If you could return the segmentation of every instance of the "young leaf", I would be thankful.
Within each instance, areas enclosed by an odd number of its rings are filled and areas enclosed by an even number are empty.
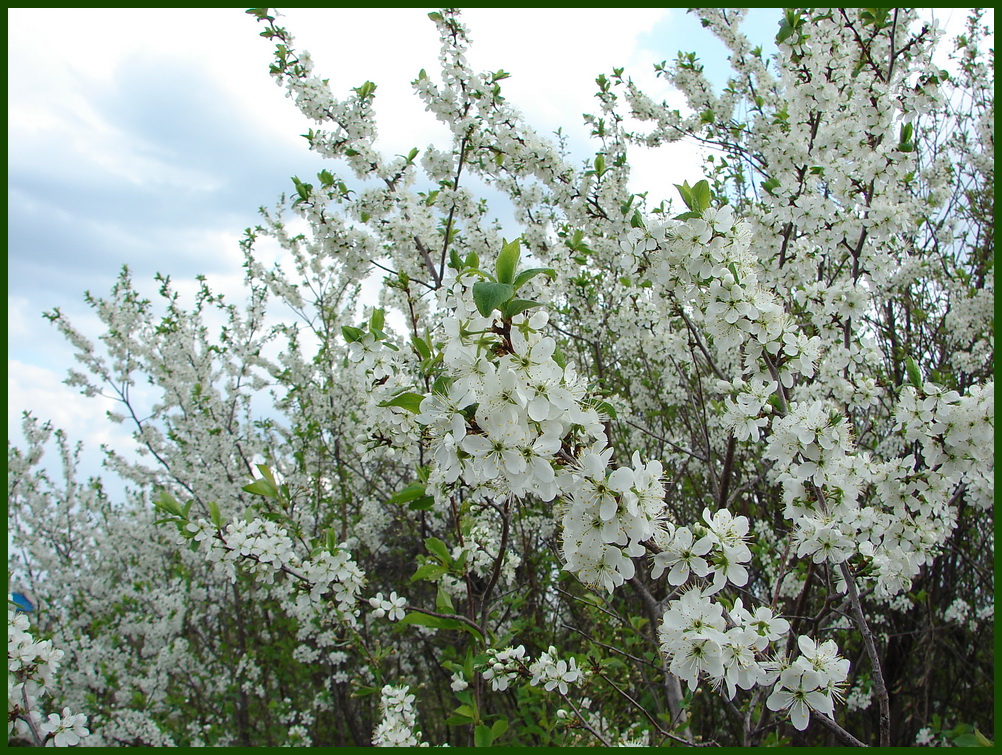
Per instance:
[[[424,484],[416,481],[408,485],[393,495],[388,499],[388,503],[395,503],[397,504],[410,502],[426,494],[426,489]]]
[[[464,625],[459,621],[455,619],[442,618],[419,613],[408,613],[399,623],[406,625],[417,625],[430,627],[438,629],[446,629],[453,630],[461,628]]]
[[[424,543],[429,552],[443,563],[447,565],[451,564],[452,560],[447,547],[444,542],[434,537],[430,537],[425,539]]]
[[[489,316],[492,311],[499,308],[514,295],[514,287],[510,284],[479,281],[474,284],[473,291],[474,298],[478,311],[485,317]]]
[[[414,500],[408,504],[408,510],[420,510],[418,511],[430,510],[434,505],[434,499],[432,496],[424,495]]]
[[[531,268],[521,272],[514,278],[513,286],[516,291],[527,282],[534,277],[541,274],[547,275],[552,280],[556,279],[556,272],[551,268]]]
[[[506,718],[500,718],[499,720],[495,721],[491,728],[492,737],[496,740],[498,738],[506,732],[509,726],[508,719]]]
[[[154,505],[158,508],[166,512],[175,516],[182,516],[183,512],[181,505],[173,496],[166,491],[161,491],[159,497],[153,500]]]
[[[514,299],[504,304],[501,309],[503,315],[507,320],[533,307],[542,306],[540,303],[523,299]]]
[[[512,284],[515,277],[515,273],[520,257],[520,240],[517,239],[503,246],[497,259],[496,266],[497,282],[504,284]]]
[[[694,210],[691,188],[686,180],[681,185],[675,184],[676,189],[678,190],[685,204],[690,210]]]
[[[214,501],[209,501],[210,516],[211,520],[217,529],[221,529],[222,525],[222,516],[218,504]]]
[[[474,734],[475,746],[478,747],[491,747],[494,738],[491,729],[482,724],[477,726]]]
[[[274,499],[278,498],[278,491],[276,487],[266,479],[259,479],[241,488],[245,491],[255,495],[259,495]]]
[[[424,339],[413,336],[411,338],[411,343],[419,355],[424,359],[429,359],[431,356],[431,349],[428,343]]]
[[[917,364],[913,358],[909,356],[906,359],[905,364],[907,377],[910,384],[918,390],[922,390],[922,378],[920,370]]]
[[[705,210],[709,208],[712,200],[712,195],[708,183],[705,179],[699,181],[692,187],[691,194],[693,206],[692,207],[693,211],[702,213]]]
[[[434,581],[448,572],[448,567],[442,565],[437,563],[432,562],[421,565],[415,572],[411,578],[411,582],[422,580]]]
[[[403,408],[416,414],[420,414],[421,410],[420,407],[425,395],[409,392],[404,392],[386,401],[380,402],[378,406],[385,407],[398,407]]]
[[[441,585],[439,585],[436,597],[436,611],[443,613],[454,613],[454,606],[451,598],[448,593],[444,591]]]
[[[350,326],[342,326],[341,330],[344,337],[348,343],[351,343],[359,340],[364,337],[365,331],[359,328]]]

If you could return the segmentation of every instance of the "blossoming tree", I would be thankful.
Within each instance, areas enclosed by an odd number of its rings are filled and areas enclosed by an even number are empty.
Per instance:
[[[228,304],[204,283],[188,309],[165,277],[156,303],[140,295],[125,270],[108,299],[88,298],[106,328],[100,350],[56,309],[47,315],[76,347],[82,368],[68,379],[85,393],[115,396],[148,463],[132,463],[108,449],[108,466],[130,483],[129,501],[110,501],[98,480],[76,482],[74,450],[57,434],[66,474],[59,483],[36,467],[52,429],[27,417],[28,450],[9,448],[9,499],[19,570],[45,605],[44,626],[67,655],[59,691],[99,740],[110,744],[907,744],[936,738],[981,741],[993,732],[993,70],[979,13],[955,45],[956,76],[931,65],[940,33],[905,10],[786,10],[769,59],[740,32],[740,11],[699,10],[699,18],[728,48],[734,76],[717,94],[692,53],[657,71],[687,96],[690,115],[653,101],[620,69],[598,78],[594,157],[575,166],[561,142],[536,133],[502,94],[503,70],[478,74],[465,61],[469,33],[455,10],[429,14],[441,40],[440,72],[416,77],[414,91],[453,134],[451,144],[388,157],[378,150],[371,81],[350,90],[321,77],[273,12],[251,10],[276,48],[271,74],[315,125],[308,145],[332,162],[245,235],[246,302]],[[704,176],[668,176],[663,197],[630,193],[627,148],[696,138],[714,148]],[[519,230],[510,240],[469,187],[473,176],[510,199]],[[383,281],[378,302],[360,302],[361,283],[376,270]],[[268,268],[256,250],[266,241],[283,249],[283,262]],[[148,407],[134,397],[141,382],[157,393]]]

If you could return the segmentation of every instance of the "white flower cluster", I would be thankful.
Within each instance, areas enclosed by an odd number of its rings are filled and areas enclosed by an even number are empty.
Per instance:
[[[771,680],[765,656],[771,642],[784,638],[789,629],[789,623],[784,619],[777,617],[766,607],[758,607],[754,613],[747,611],[739,598],[725,618],[724,607],[697,585],[683,592],[678,599],[670,601],[659,628],[661,649],[669,660],[669,669],[687,683],[690,689],[695,690],[702,675],[709,678],[714,686],[725,685],[728,698],[733,698],[737,688],[748,689],[758,684],[768,684]]]
[[[912,386],[902,387],[895,413],[895,429],[902,429],[906,440],[920,442],[924,463],[954,484],[963,484],[970,493],[969,499],[979,507],[986,509],[992,506],[994,493],[994,381],[989,381],[983,385],[973,386],[964,397],[956,391],[948,391],[930,382],[925,382],[920,391]]]
[[[415,695],[409,693],[409,685],[395,686],[387,684],[382,687],[380,705],[381,719],[374,731],[372,741],[375,746],[428,746],[421,739],[421,732],[415,731],[417,724],[414,708]]]
[[[29,632],[30,622],[25,614],[8,608],[8,739],[13,732],[39,746],[75,746],[89,735],[85,714],[74,714],[67,708],[63,708],[61,714],[52,713],[43,719],[40,709],[40,699],[51,690],[53,676],[64,653],[54,647],[51,640],[36,641]]]
[[[586,583],[602,587],[610,592],[636,574],[632,559],[646,553],[642,542],[654,535],[656,521],[664,510],[664,489],[661,482],[662,466],[658,460],[643,463],[638,452],[633,453],[632,467],[619,467],[610,473],[606,472],[613,448],[605,447],[605,438],[579,454],[572,485],[568,485],[570,498],[562,517],[565,556],[568,568]]]
[[[535,660],[529,663],[524,646],[520,645],[516,647],[509,646],[501,650],[493,648],[488,649],[485,665],[481,673],[485,681],[489,682],[494,691],[504,691],[520,676],[526,678],[531,686],[541,686],[548,691],[557,691],[562,695],[566,695],[570,686],[583,680],[584,674],[573,657],[568,660],[559,659],[557,648],[551,646]]]
[[[568,691],[568,686],[581,680],[583,676],[582,672],[577,666],[576,661],[573,657],[566,661],[558,658],[558,651],[554,646],[550,646],[548,650],[540,655],[538,659],[529,666],[528,670],[531,675],[530,684],[534,686],[542,685],[548,692],[556,690],[562,695],[566,695]]]
[[[482,317],[474,305],[470,276],[458,278],[448,302],[455,310],[445,318],[441,332],[446,340],[442,355],[451,382],[444,391],[431,393],[423,400],[417,421],[426,426],[436,464],[430,482],[451,484],[460,480],[482,494],[497,498],[535,496],[551,502],[561,489],[552,462],[567,436],[576,431],[594,439],[605,436],[597,410],[582,404],[586,388],[571,367],[561,367],[554,358],[555,340],[541,333],[549,319],[545,311],[514,316],[508,333],[500,334],[500,316]]]
[[[277,574],[284,570],[309,588],[309,603],[315,607],[323,604],[329,594],[334,598],[339,618],[353,626],[358,614],[357,602],[366,576],[352,558],[346,544],[342,543],[332,552],[326,549],[318,549],[305,561],[295,554],[293,542],[284,528],[271,521],[256,519],[249,521],[238,520],[227,525],[224,530],[217,530],[213,524],[204,519],[197,519],[185,525],[193,540],[208,547],[206,558],[235,582],[237,565],[245,569],[266,584],[272,584]]]
[[[811,710],[832,718],[834,711],[834,701],[840,699],[849,668],[849,661],[839,656],[836,644],[830,640],[817,645],[810,637],[800,636],[797,642],[802,653],[790,665],[780,670],[778,683],[767,701],[767,707],[773,711],[788,710],[793,725],[799,730],[804,730],[808,724]]]
[[[490,683],[493,690],[498,691],[505,691],[518,676],[520,671],[528,670],[524,661],[526,651],[523,645],[515,647],[508,647],[501,650],[489,647],[487,654],[486,668],[482,672],[483,679]]]
[[[841,698],[840,692],[848,674],[849,662],[839,656],[836,644],[830,640],[818,645],[806,635],[797,638],[801,653],[790,665],[769,660],[770,644],[785,639],[791,627],[785,619],[775,616],[768,607],[757,607],[753,613],[744,608],[740,599],[726,612],[721,604],[712,601],[707,593],[698,587],[692,587],[668,605],[659,632],[662,650],[670,660],[669,669],[695,689],[701,676],[707,677],[715,687],[723,686],[729,699],[733,699],[738,688],[747,690],[757,685],[766,686],[778,682],[767,702],[772,711],[788,710],[795,727],[802,730],[806,727],[810,709],[832,717],[834,701]]]
[[[669,522],[661,522],[654,534],[654,542],[662,551],[654,555],[651,575],[656,578],[669,569],[668,582],[672,585],[682,585],[689,579],[690,573],[697,577],[712,577],[712,586],[704,591],[704,595],[712,595],[723,589],[728,582],[737,586],[743,586],[747,583],[748,573],[744,565],[751,559],[751,553],[745,541],[749,528],[749,520],[743,516],[734,517],[725,508],[711,514],[709,509],[704,508],[702,524],[694,525],[698,538],[690,528],[683,526],[677,527]]]
[[[390,593],[389,598],[384,598],[382,592],[378,592],[374,597],[369,599],[369,604],[374,609],[370,614],[376,618],[380,618],[387,616],[390,621],[397,621],[404,618],[405,613],[406,599],[400,595],[399,597],[395,591]]]
[[[555,341],[541,332],[549,320],[546,311],[514,316],[509,328],[497,317],[482,317],[474,306],[469,277],[459,277],[447,303],[455,310],[441,328],[446,340],[442,356],[451,381],[445,390],[430,394],[423,400],[417,421],[426,426],[435,463],[429,482],[436,488],[462,481],[477,494],[500,498],[533,495],[547,502],[560,495],[565,566],[585,582],[611,591],[636,573],[631,559],[645,553],[641,542],[651,537],[663,507],[662,466],[656,461],[645,463],[634,453],[631,466],[607,471],[612,455],[598,409],[588,404],[587,390],[571,366],[561,366],[555,358]]]
[[[361,418],[355,431],[355,442],[362,447],[386,449],[404,463],[417,462],[413,452],[419,429],[414,413],[399,406],[387,405],[394,397],[407,391],[411,384],[403,352],[385,337],[377,338],[373,332],[367,332],[358,340],[348,344],[348,360],[353,364],[359,384],[363,391],[364,405],[359,408],[358,416]]]

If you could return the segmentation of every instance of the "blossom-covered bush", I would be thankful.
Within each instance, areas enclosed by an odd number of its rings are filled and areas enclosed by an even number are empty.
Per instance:
[[[704,9],[698,17],[726,46],[735,75],[717,94],[693,53],[656,69],[688,98],[687,114],[651,99],[620,69],[597,78],[596,153],[578,166],[561,142],[536,133],[502,94],[503,70],[478,74],[465,62],[469,33],[456,10],[428,14],[441,37],[440,73],[419,72],[413,89],[453,140],[388,158],[378,150],[371,81],[350,90],[319,75],[273,12],[252,10],[276,49],[271,74],[316,126],[306,137],[332,167],[303,182],[244,237],[247,301],[227,304],[203,282],[188,309],[165,276],[157,300],[143,298],[125,270],[107,299],[87,297],[106,328],[99,348],[56,310],[47,315],[79,351],[69,384],[117,398],[146,462],[132,463],[109,449],[107,467],[129,483],[127,501],[110,501],[99,480],[77,483],[73,449],[57,434],[66,479],[55,482],[37,464],[53,429],[26,417],[27,450],[9,447],[9,498],[19,578],[31,580],[47,630],[66,653],[59,698],[86,714],[93,742],[130,745],[557,744],[916,744],[953,725],[993,735],[993,551],[994,427],[993,66],[979,12],[955,44],[955,76],[931,64],[941,32],[902,9],[785,10],[771,58],[740,32],[741,11]],[[628,155],[687,137],[714,147],[704,176],[668,176],[661,197],[630,193]],[[470,187],[471,176],[506,196],[518,231],[505,231]],[[361,298],[362,285],[374,272],[383,280],[378,302]],[[260,262],[260,244],[276,244],[285,256],[271,268]],[[138,384],[152,386],[153,402],[139,407]]]

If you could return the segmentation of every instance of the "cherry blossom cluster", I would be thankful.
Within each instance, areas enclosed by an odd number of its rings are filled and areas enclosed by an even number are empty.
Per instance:
[[[526,652],[524,646],[520,645],[516,647],[507,647],[503,649],[489,648],[487,652],[486,666],[481,673],[485,681],[489,682],[494,691],[503,691],[508,689],[509,685],[518,678],[519,672],[527,668],[524,660]]]
[[[576,659],[572,658],[565,660],[559,658],[558,651],[554,646],[550,646],[546,652],[540,654],[539,658],[529,665],[528,671],[531,675],[530,684],[534,686],[543,686],[546,691],[557,691],[562,695],[566,695],[570,686],[582,680],[584,674],[577,666]]]
[[[382,593],[378,592],[375,596],[368,601],[373,610],[370,614],[376,618],[381,618],[385,616],[391,621],[398,621],[404,617],[404,608],[406,605],[406,599],[400,596],[395,592],[391,592],[388,598],[384,598]]]
[[[839,656],[836,644],[830,640],[818,644],[809,637],[799,636],[798,643],[801,653],[791,664],[778,669],[779,678],[774,690],[766,702],[770,710],[787,710],[793,725],[799,730],[804,730],[809,722],[811,710],[829,717],[834,715],[834,701],[842,699],[842,690],[849,671],[849,661]]]
[[[395,686],[387,684],[382,687],[380,703],[381,719],[373,732],[372,743],[377,746],[399,747],[406,746],[429,746],[422,740],[420,731],[416,731],[417,723],[414,707],[415,696],[409,692],[409,686]]]
[[[480,314],[473,300],[471,276],[460,274],[447,301],[453,309],[443,320],[441,335],[446,339],[442,349],[443,361],[449,380],[444,390],[426,395],[416,420],[426,427],[435,466],[429,482],[450,485],[460,479],[480,495],[499,497],[535,495],[547,502],[555,499],[561,487],[552,462],[571,432],[595,440],[603,436],[601,417],[595,408],[585,405],[586,387],[571,366],[562,366],[554,359],[555,340],[543,333],[549,317],[545,311],[516,315],[507,326],[495,312],[490,318]]]
[[[74,714],[65,706],[60,713],[51,713],[43,718],[41,699],[52,690],[54,676],[65,653],[54,647],[51,640],[35,640],[29,631],[30,625],[28,617],[22,612],[8,608],[8,739],[14,731],[18,737],[29,740],[37,746],[74,746],[89,736],[85,714]]]
[[[612,454],[599,411],[589,399],[587,388],[570,365],[560,365],[555,356],[555,339],[543,334],[550,315],[544,311],[517,315],[507,322],[493,313],[483,317],[473,300],[471,275],[459,275],[447,300],[453,311],[445,318],[441,331],[446,340],[441,353],[448,380],[445,389],[425,396],[417,421],[426,427],[435,464],[428,480],[441,491],[460,480],[477,496],[497,498],[535,496],[546,502],[561,496],[565,567],[584,581],[611,591],[636,573],[631,558],[644,554],[642,543],[653,535],[654,523],[663,510],[662,466],[658,461],[645,462],[635,453],[631,464],[608,472]]]
[[[186,537],[206,548],[205,558],[231,580],[235,582],[237,567],[246,570],[265,584],[271,584],[279,573],[286,573],[307,588],[308,602],[314,606],[322,606],[328,598],[333,598],[339,619],[353,626],[359,614],[357,605],[365,576],[352,558],[348,549],[343,543],[332,551],[318,548],[312,556],[304,560],[295,553],[293,542],[284,529],[273,521],[258,519],[231,522],[223,530],[207,520],[199,518],[184,525]]]
[[[519,679],[527,680],[531,686],[541,686],[547,691],[557,691],[561,696],[566,696],[571,686],[584,681],[584,671],[578,667],[576,658],[562,659],[556,647],[551,646],[536,659],[531,661],[527,658],[524,646],[520,645],[515,647],[510,646],[503,649],[489,648],[484,666],[481,673],[485,681],[489,682],[494,691],[504,691],[514,682]]]

